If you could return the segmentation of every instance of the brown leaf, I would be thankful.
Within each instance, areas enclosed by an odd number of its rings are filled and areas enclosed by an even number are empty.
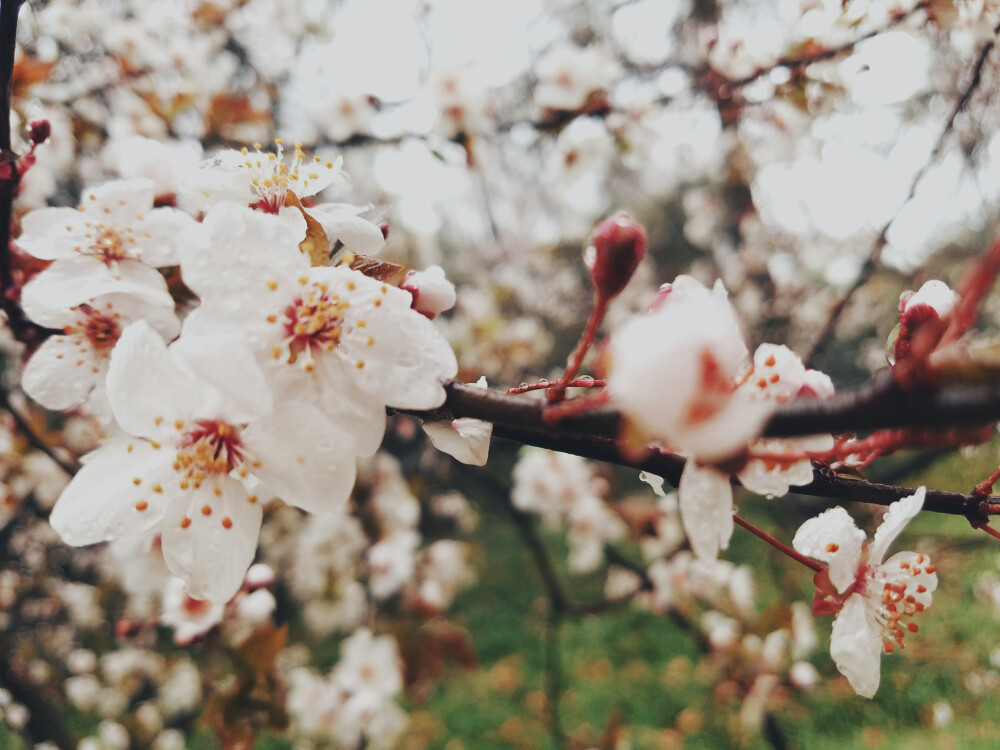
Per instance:
[[[360,255],[352,255],[349,259],[345,259],[351,269],[358,271],[374,279],[394,286],[398,286],[410,269],[406,266],[376,259],[368,256]]]
[[[299,244],[300,250],[309,256],[312,267],[324,267],[329,265],[330,257],[329,239],[321,224],[308,213],[298,198],[292,191],[288,191],[285,198],[285,204],[297,208],[302,214],[307,224],[306,237]]]

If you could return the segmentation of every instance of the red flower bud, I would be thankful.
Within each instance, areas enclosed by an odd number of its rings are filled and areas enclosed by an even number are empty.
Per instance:
[[[594,286],[600,296],[608,300],[619,294],[628,282],[645,254],[648,243],[646,231],[641,225],[625,213],[620,213],[605,220],[597,227],[592,240],[592,252],[588,250],[587,263]]]
[[[30,122],[28,133],[30,141],[36,146],[45,142],[51,136],[51,126],[49,120],[41,119]]]

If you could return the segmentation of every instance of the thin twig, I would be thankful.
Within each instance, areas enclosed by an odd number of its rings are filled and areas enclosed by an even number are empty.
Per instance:
[[[11,295],[14,288],[10,250],[13,201],[17,190],[18,174],[15,155],[12,150],[10,120],[12,85],[16,43],[17,18],[21,0],[3,0],[0,4],[0,304],[11,322],[19,320],[20,312]]]
[[[940,154],[948,137],[954,128],[957,118],[967,106],[982,80],[982,73],[989,55],[995,44],[995,39],[984,44],[977,57],[972,70],[972,77],[956,102],[928,158],[912,179],[906,198],[896,211],[883,226],[869,251],[868,255],[853,284],[840,298],[835,304],[822,329],[805,360],[809,366],[814,366],[816,361],[825,351],[832,341],[835,328],[847,305],[860,288],[866,284],[877,268],[883,250],[887,243],[888,232],[904,208],[914,197],[918,186]],[[1000,23],[994,29],[994,35],[1000,32]]]
[[[33,448],[45,454],[65,472],[71,478],[79,468],[79,464],[75,459],[67,460],[59,455],[55,448],[48,444],[25,416],[12,403],[6,390],[0,387],[0,407],[10,414],[18,427]]]

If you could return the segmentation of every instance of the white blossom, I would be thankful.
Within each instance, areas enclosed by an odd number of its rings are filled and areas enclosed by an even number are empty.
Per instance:
[[[910,620],[931,604],[932,592],[937,588],[937,575],[927,555],[901,551],[883,562],[888,548],[905,526],[922,508],[926,491],[922,486],[914,494],[891,504],[870,545],[843,508],[833,508],[804,523],[793,538],[793,546],[799,552],[827,563],[827,569],[817,576],[817,595],[813,614],[837,613],[831,635],[831,655],[840,671],[859,695],[872,698],[880,684],[880,652],[891,653],[897,645],[902,648],[905,631],[916,632],[918,626]]]

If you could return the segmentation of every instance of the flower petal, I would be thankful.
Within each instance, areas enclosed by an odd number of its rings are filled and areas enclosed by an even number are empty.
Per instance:
[[[693,460],[689,460],[684,469],[678,487],[679,502],[682,522],[696,556],[704,560],[715,560],[720,549],[727,549],[733,528],[732,488],[728,476],[714,469],[697,465]]]
[[[881,564],[889,547],[909,521],[917,515],[922,508],[926,493],[926,487],[922,486],[912,495],[892,503],[889,507],[879,527],[874,535],[869,554],[870,564]]]
[[[832,628],[830,652],[838,670],[845,676],[857,694],[869,698],[873,697],[879,685],[880,679],[880,661],[882,646],[879,627],[869,616],[865,598],[860,594],[854,594],[847,599],[841,611],[835,619]]]
[[[185,499],[172,502],[164,515],[162,527],[162,545],[165,563],[173,574],[184,579],[191,597],[225,603],[239,590],[256,551],[262,516],[261,502],[248,502],[248,493],[241,483],[229,477],[216,477],[186,495]]]
[[[168,354],[165,342],[145,321],[139,321],[125,328],[112,354],[106,383],[108,398],[117,421],[124,430],[134,435],[152,438],[163,437],[177,416],[189,414],[186,406],[196,390],[188,378],[179,372]]]
[[[141,262],[127,259],[110,266],[86,255],[57,260],[26,285],[23,292],[26,307],[32,309],[36,307],[60,309],[73,307],[88,302],[101,295],[117,292],[139,296],[151,304],[156,304],[173,309],[174,303],[163,276],[152,267]]]
[[[50,516],[50,523],[67,545],[80,546],[130,536],[151,534],[158,528],[169,500],[171,483],[176,475],[172,468],[175,452],[165,448],[156,449],[148,441],[121,439],[109,443],[84,457],[83,466],[60,496]],[[157,486],[167,490],[159,492],[153,490]]]
[[[83,402],[94,387],[102,369],[98,364],[93,348],[69,336],[56,335],[49,338],[40,346],[25,366],[21,382],[22,389],[33,399],[48,409],[63,410]]]
[[[848,512],[839,506],[830,509],[802,524],[794,536],[792,544],[793,548],[802,554],[827,563],[830,580],[840,593],[844,593],[854,582],[861,562],[862,548],[866,535],[856,525]]]
[[[261,463],[252,472],[286,502],[312,512],[329,512],[342,509],[348,500],[354,485],[356,469],[356,454],[351,436],[311,404],[292,402],[278,405],[274,415],[254,422],[242,433],[242,440],[250,455]]]
[[[493,426],[491,422],[468,418],[461,418],[446,422],[427,422],[423,424],[423,429],[437,449],[468,465],[483,466],[487,463]]]

